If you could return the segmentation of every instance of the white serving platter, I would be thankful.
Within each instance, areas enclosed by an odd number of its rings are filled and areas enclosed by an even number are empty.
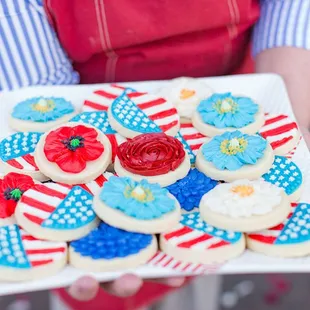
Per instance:
[[[243,94],[251,97],[264,107],[266,112],[287,114],[294,119],[291,105],[283,81],[279,76],[271,74],[245,75],[207,78],[201,79],[206,82],[217,92],[226,92],[230,91],[237,94]],[[273,258],[251,252],[247,250],[243,255],[220,266],[209,266],[205,273],[215,272],[220,274],[294,272],[310,272],[310,257],[290,259]],[[28,97],[46,95],[62,96],[72,101],[75,106],[80,107],[85,99],[96,89],[100,88],[101,84],[94,85],[60,86],[47,86],[26,88],[12,92],[0,93],[0,139],[11,133],[7,120],[10,111],[16,103]],[[81,276],[89,273],[67,266],[63,271],[52,277],[29,282],[17,283],[6,283],[0,282],[0,296],[5,295],[40,290],[50,289],[68,286]],[[132,272],[144,278],[152,278],[182,275],[201,274],[204,268],[189,268],[187,264],[179,265],[177,269],[168,268],[172,266],[170,262],[165,268],[155,261],[168,262],[170,258],[159,255],[157,259],[149,264],[134,270],[124,270],[117,272],[96,273],[91,275],[100,281],[108,281],[116,278],[125,272]],[[302,169],[304,180],[304,189],[301,202],[310,203],[310,154],[303,139],[293,157],[293,161]],[[140,91],[154,92],[166,83],[166,81],[152,81],[150,82],[133,82],[124,84]]]

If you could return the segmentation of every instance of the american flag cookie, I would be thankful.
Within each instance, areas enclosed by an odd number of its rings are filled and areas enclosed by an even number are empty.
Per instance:
[[[152,235],[134,232],[130,232],[110,226],[105,223],[101,223],[98,228],[95,229],[86,236],[78,240],[71,242],[69,250],[69,262],[74,267],[92,272],[118,271],[130,268],[135,268],[148,262],[156,253],[158,247],[156,237]]]
[[[33,154],[35,150],[37,144],[42,134],[38,132],[19,132],[11,135],[3,139],[0,143],[0,166],[5,173],[14,172],[25,174],[30,176],[39,181],[47,181],[49,178],[42,174],[39,170],[35,162]]]
[[[8,119],[9,125],[11,128],[17,131],[26,131],[44,132],[50,130],[50,129],[68,121],[73,117],[76,112],[74,107],[71,102],[61,97],[33,97],[20,102],[14,107],[12,112]]]
[[[96,111],[107,111],[108,109],[111,105],[114,100],[123,94],[126,94],[137,93],[135,89],[128,87],[120,85],[115,84],[111,84],[109,85],[105,85],[101,87],[102,88],[96,90],[86,99],[85,100],[83,104],[82,109],[83,112]]]
[[[99,220],[94,212],[92,207],[93,199],[93,194],[90,189],[93,185],[87,184],[83,186],[77,185],[73,186],[65,184],[49,182],[51,183],[39,184],[24,192],[21,198],[18,202],[15,212],[16,221],[20,226],[36,238],[57,241],[70,241],[81,237],[87,234],[94,228],[98,226]],[[106,181],[102,179],[101,181],[102,185]],[[93,188],[94,194],[98,191]]]
[[[15,224],[16,222],[14,213],[18,202],[21,198],[24,192],[33,187],[35,184],[34,180],[29,176],[12,172],[0,177],[0,227],[8,225]]]
[[[206,99],[202,100],[193,114],[192,120],[193,124],[197,130],[207,136],[213,137],[224,133],[225,132],[238,130],[246,134],[254,134],[258,132],[264,124],[264,113],[262,107],[257,104],[250,98],[241,96],[237,96],[230,93],[216,93]]]
[[[16,224],[13,224],[0,227],[0,281],[12,281],[16,282],[21,281],[25,281],[48,277],[58,273],[67,263],[67,244],[64,242],[56,242],[36,239]]]
[[[310,255],[310,234],[309,230],[310,226],[310,205],[306,203],[292,203],[290,212],[286,219],[281,223],[271,228],[246,235],[247,247],[253,251],[265,254],[270,256],[287,257],[296,257]]]
[[[248,180],[239,180],[231,183],[221,183],[204,195],[201,199],[199,207],[201,218],[211,225],[223,229],[245,232],[252,232],[268,228],[276,225],[282,222],[288,215],[290,211],[290,204],[289,199],[285,193],[284,190],[268,182],[261,180],[250,181]]]
[[[220,263],[238,256],[244,252],[245,248],[245,239],[243,234],[239,232],[228,231],[216,228],[205,222],[200,217],[199,212],[192,212],[194,213],[183,214],[179,225],[160,235],[160,249],[165,253],[183,262],[205,264],[216,263]]]
[[[162,132],[168,134],[166,135],[174,136],[178,133],[180,126],[180,118],[175,107],[174,107],[172,103],[163,98],[149,94],[143,93],[139,93],[134,97],[135,93],[128,95],[125,94],[114,100],[111,106],[108,110],[108,115],[111,127],[124,137],[131,138],[141,134]]]
[[[262,177],[264,180],[284,189],[285,192],[288,196],[291,202],[297,202],[300,198],[302,193],[302,189],[303,179],[302,173],[296,164],[289,159],[283,156],[275,156],[275,160],[270,170],[265,174]]]
[[[268,140],[276,155],[286,155],[295,148],[298,144],[300,140],[301,135],[298,129],[297,123],[290,118],[289,116],[281,114],[265,114],[265,123],[259,132],[264,138]]]
[[[86,183],[94,179],[103,173],[111,163],[112,155],[111,145],[109,139],[99,130],[93,126],[76,122],[70,122],[53,129],[42,136],[34,152],[35,161],[40,171],[56,182],[71,184],[75,184]]]
[[[191,123],[191,119],[194,112],[200,101],[207,98],[212,95],[213,91],[206,83],[197,79],[188,77],[182,77],[171,80],[165,87],[160,90],[158,94],[173,103],[176,108],[181,119],[181,123]]]
[[[108,118],[107,112],[105,111],[94,111],[90,112],[84,112],[77,115],[73,118],[70,121],[83,123],[92,125],[93,126],[104,133],[109,140],[112,148],[112,161],[113,163],[117,152],[117,150],[119,145],[124,142],[128,140],[127,139],[116,132],[110,125]]]

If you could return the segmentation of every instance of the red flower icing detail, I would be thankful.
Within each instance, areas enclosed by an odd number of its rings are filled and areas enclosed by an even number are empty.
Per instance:
[[[151,176],[165,174],[178,168],[185,158],[185,152],[182,143],[177,139],[162,133],[156,133],[152,134],[142,134],[126,142],[122,143],[119,147],[117,155],[122,166],[128,171],[137,174],[147,176]]]
[[[70,173],[78,173],[84,170],[88,161],[92,161],[98,159],[104,151],[104,147],[101,142],[97,140],[98,133],[95,129],[87,127],[83,125],[76,125],[78,126],[70,127],[64,126],[50,132],[46,138],[44,148],[44,153],[46,157],[50,162],[54,162],[64,171]]]
[[[0,218],[6,218],[10,217],[14,214],[17,203],[21,197],[24,192],[34,186],[35,184],[32,178],[29,176],[12,172],[8,174],[2,179],[0,179]]]

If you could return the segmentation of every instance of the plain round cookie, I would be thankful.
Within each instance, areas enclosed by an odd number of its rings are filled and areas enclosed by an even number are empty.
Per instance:
[[[223,134],[225,132],[230,131],[234,131],[238,130],[243,133],[246,134],[256,134],[261,128],[264,124],[265,122],[265,118],[263,110],[261,106],[260,106],[258,111],[255,116],[255,121],[252,123],[246,126],[239,128],[231,127],[221,128],[217,128],[214,126],[204,123],[198,111],[196,110],[193,115],[192,120],[193,126],[200,132],[206,136],[212,137]]]
[[[56,163],[48,161],[44,153],[44,148],[45,140],[49,132],[45,133],[40,139],[37,145],[34,155],[35,161],[41,172],[45,175],[49,177],[54,181],[69,184],[75,184],[86,183],[96,178],[100,175],[106,171],[111,161],[112,154],[111,145],[107,137],[100,131],[94,127],[83,123],[82,127],[83,126],[94,129],[98,133],[97,140],[101,142],[104,147],[104,151],[98,159],[91,161],[87,162],[86,167],[82,172],[76,174],[72,173],[64,172]],[[70,122],[57,127],[53,128],[53,130],[63,127],[73,127],[81,125],[80,123]]]
[[[281,201],[278,206],[274,207],[272,211],[262,215],[253,215],[247,218],[245,217],[233,218],[227,215],[226,215],[212,211],[206,203],[203,197],[200,203],[199,210],[200,210],[201,218],[210,224],[218,228],[229,230],[244,232],[253,232],[272,227],[280,223],[287,217],[290,212],[290,203],[288,198],[282,189],[281,192]],[[205,196],[209,195],[207,193]]]
[[[179,225],[160,235],[160,249],[165,253],[180,261],[188,263],[196,263],[203,264],[220,263],[233,258],[237,257],[243,253],[245,249],[245,240],[244,235],[238,232],[229,232],[218,229],[201,220],[198,212],[194,212],[187,214],[183,214],[182,219]]]
[[[191,165],[189,157],[187,153],[185,151],[185,156],[184,160],[180,166],[176,169],[175,170],[162,175],[151,176],[147,176],[135,174],[128,171],[124,168],[122,166],[118,157],[115,158],[114,167],[115,172],[119,176],[127,176],[133,179],[133,180],[140,181],[144,179],[145,179],[150,183],[157,183],[161,186],[164,187],[168,186],[185,177],[188,173],[191,167]]]
[[[217,169],[212,163],[205,160],[202,153],[202,148],[200,148],[197,155],[195,164],[197,169],[205,174],[209,177],[213,179],[228,182],[232,182],[236,180],[243,179],[255,180],[260,178],[261,176],[269,171],[274,161],[274,154],[271,147],[267,142],[267,146],[264,153],[263,157],[259,159],[255,165],[243,165],[239,170],[231,171],[226,169],[222,170]]]

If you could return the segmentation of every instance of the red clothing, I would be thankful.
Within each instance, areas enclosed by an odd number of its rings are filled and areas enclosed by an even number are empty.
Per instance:
[[[212,76],[233,73],[249,72],[253,69],[249,54],[248,44],[250,40],[251,29],[259,14],[259,0],[116,0],[46,0],[46,8],[49,18],[55,29],[63,46],[72,60],[75,68],[80,74],[82,83],[92,83],[160,79],[168,79],[180,76]],[[94,302],[86,303],[75,302],[62,292],[64,299],[75,309],[82,310],[111,309],[115,310],[134,309],[151,302],[168,290],[165,286],[148,284],[133,298],[123,300],[101,292]]]

